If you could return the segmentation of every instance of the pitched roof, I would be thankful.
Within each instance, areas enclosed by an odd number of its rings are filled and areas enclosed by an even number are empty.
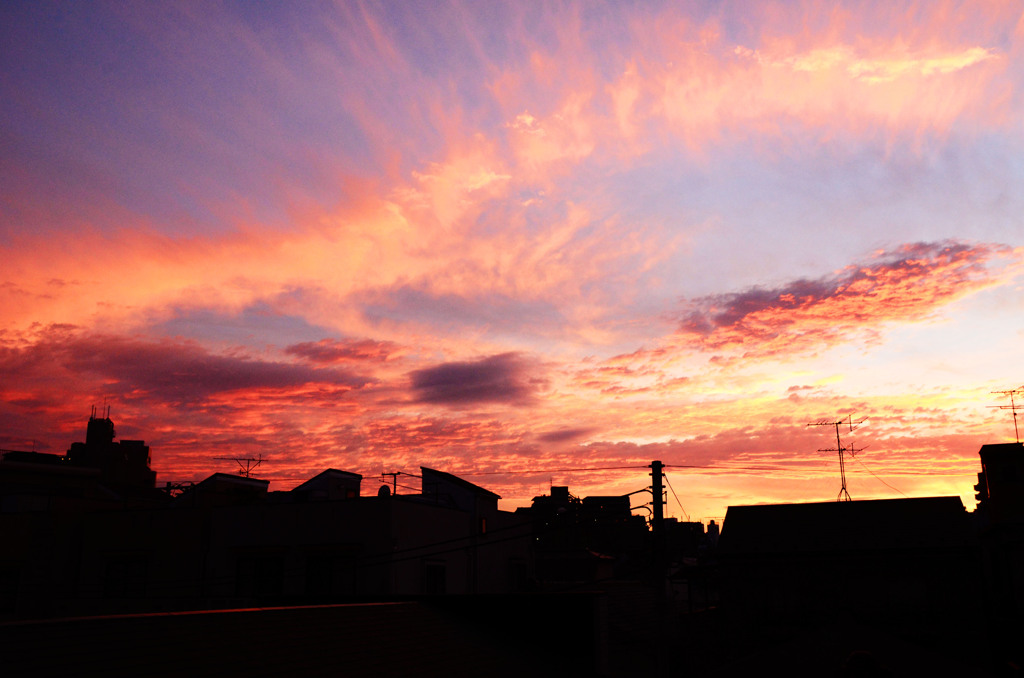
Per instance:
[[[433,481],[442,480],[449,483],[477,494],[487,495],[496,499],[500,499],[500,495],[461,478],[446,472],[439,471],[421,466],[421,475],[424,481],[433,480]]]
[[[791,504],[733,506],[728,508],[719,544],[719,553],[724,556],[735,555],[841,552],[936,547],[962,543],[968,534],[967,512],[958,496]]]

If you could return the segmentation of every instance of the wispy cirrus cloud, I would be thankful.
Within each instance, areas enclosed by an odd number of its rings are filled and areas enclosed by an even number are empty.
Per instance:
[[[735,51],[739,55],[750,57],[765,65],[789,68],[794,71],[812,73],[832,71],[846,72],[851,79],[873,84],[890,82],[902,77],[925,77],[951,74],[999,57],[992,48],[978,47],[967,47],[960,50],[953,49],[931,53],[925,52],[909,52],[897,49],[896,53],[890,52],[879,57],[861,55],[856,49],[847,45],[838,45],[833,47],[813,49],[807,52],[781,57],[765,59],[759,52],[738,46]]]
[[[746,30],[736,30],[728,13],[696,23],[668,12],[652,26],[637,22],[633,27],[645,31],[645,49],[627,56],[621,74],[606,87],[617,132],[643,154],[659,147],[651,132],[681,140],[698,155],[737,136],[757,138],[759,148],[774,149],[795,126],[825,142],[837,133],[854,137],[882,134],[892,139],[929,132],[945,134],[958,119],[982,127],[1007,123],[1008,100],[1004,94],[1013,89],[1008,41],[990,42],[999,22],[1016,23],[1022,12],[999,2],[986,7],[987,16],[950,3],[893,3],[894,7],[852,13],[807,3],[785,5],[767,4],[751,10],[753,17]],[[914,32],[895,29],[913,16]],[[950,17],[957,17],[959,30],[950,30]]]

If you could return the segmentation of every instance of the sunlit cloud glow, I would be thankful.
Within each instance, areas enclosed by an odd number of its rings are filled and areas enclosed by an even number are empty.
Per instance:
[[[649,461],[663,459],[691,515],[720,518],[728,504],[835,498],[835,460],[816,451],[828,444],[808,422],[851,415],[869,417],[862,456],[849,467],[853,498],[959,492],[970,507],[978,446],[1014,435],[994,391],[1020,386],[1013,357],[1022,336],[1024,278],[1024,10],[1012,2],[905,2],[885,3],[590,3],[575,5],[352,3],[302,8],[229,3],[202,7],[4,5],[0,12],[0,345],[0,448],[61,452],[82,436],[90,406],[108,403],[121,436],[147,440],[160,479],[196,479],[225,468],[219,458],[263,454],[274,487],[285,489],[328,467],[375,475],[424,465],[466,475],[519,506],[559,482],[581,495],[632,492],[645,486]]]

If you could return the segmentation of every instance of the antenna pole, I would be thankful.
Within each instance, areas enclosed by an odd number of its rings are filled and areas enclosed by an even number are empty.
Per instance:
[[[238,465],[238,475],[249,478],[255,469],[264,461],[260,452],[256,458],[246,458],[218,457],[214,459],[229,461],[235,461]]]
[[[826,420],[807,424],[807,426],[831,426],[835,428],[837,445],[835,449],[818,449],[819,452],[838,452],[841,481],[841,488],[838,494],[837,501],[851,501],[851,497],[848,492],[846,484],[845,465],[844,453],[848,452],[852,455],[861,450],[851,447],[844,447],[841,441],[840,430],[840,426],[846,424],[849,428],[850,433],[857,427],[867,419],[862,419],[857,422],[852,422],[852,415],[848,415],[847,417],[836,421],[828,421]]]
[[[1014,393],[1012,390],[1010,393],[1011,408],[1014,422],[1015,432],[1015,436],[1016,442],[1020,442],[1019,433],[1017,422],[1017,413],[1014,400]]]
[[[846,484],[844,450],[840,440],[839,427],[840,422],[835,422],[837,446],[841,476],[841,489],[838,496],[837,501],[850,501],[851,498],[847,490]]]
[[[1010,397],[1010,405],[994,406],[999,409],[1008,409],[1012,411],[1015,431],[1015,438],[1016,442],[1020,443],[1020,438],[1017,419],[1017,406],[1015,402],[1015,395],[1024,395],[1024,386],[1021,386],[1020,388],[1002,391],[994,391],[993,394],[999,394]]]

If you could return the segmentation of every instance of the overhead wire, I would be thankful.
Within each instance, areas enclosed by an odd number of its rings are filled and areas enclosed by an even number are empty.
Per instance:
[[[877,475],[861,461],[858,457],[854,456],[853,459],[859,463],[865,470],[876,479],[887,487],[893,490],[901,495],[905,498],[909,498],[908,496],[898,489],[894,487]]]
[[[830,467],[794,467],[699,464],[664,464],[663,469],[682,469],[720,471],[749,471],[803,474],[834,474],[834,469]],[[523,475],[540,475],[552,473],[575,473],[600,471],[649,469],[650,465],[630,465],[625,466],[550,468],[543,468],[500,471],[481,471],[473,472],[453,471],[447,472],[460,477],[500,476]],[[969,472],[948,471],[939,472],[930,471],[902,471],[899,475],[959,476]],[[255,479],[274,481],[293,481],[299,479],[282,476],[254,476]],[[418,476],[402,472],[402,475]]]
[[[683,513],[689,523],[690,519],[689,516],[685,509],[682,505],[669,479],[667,474],[663,473],[662,476],[665,480],[675,499],[680,509]]]
[[[537,475],[548,473],[563,473],[593,471],[620,470],[632,470],[649,468],[649,465],[634,465],[630,466],[590,467],[558,468],[553,469],[549,468],[509,471],[471,472],[460,472],[455,475],[462,476],[510,475],[530,474]]]
[[[834,469],[830,468],[799,467],[793,468],[786,468],[763,466],[731,466],[671,464],[666,464],[663,468],[678,468],[703,470],[740,471],[761,471],[785,473],[812,473],[829,474],[834,473]],[[965,472],[950,471],[944,472],[923,471],[919,472],[904,472],[899,475],[926,475],[933,476],[937,475],[954,476],[964,475]]]

